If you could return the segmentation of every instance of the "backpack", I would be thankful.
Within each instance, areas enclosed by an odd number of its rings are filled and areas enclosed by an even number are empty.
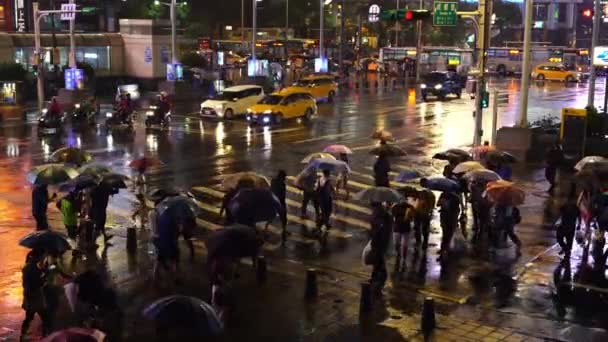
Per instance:
[[[513,223],[516,224],[522,223],[521,222],[522,218],[519,210],[517,207],[513,207],[512,214]]]

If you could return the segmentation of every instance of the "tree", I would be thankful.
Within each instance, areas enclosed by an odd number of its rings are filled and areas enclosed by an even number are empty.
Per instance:
[[[148,18],[154,19],[158,19],[165,15],[165,6],[158,4],[154,3],[156,2],[152,2],[148,4],[147,9],[147,14]]]

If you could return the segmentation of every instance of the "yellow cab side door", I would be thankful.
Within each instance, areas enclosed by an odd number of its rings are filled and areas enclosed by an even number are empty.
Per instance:
[[[296,111],[296,107],[297,103],[295,94],[289,94],[283,101],[281,105],[281,110],[285,119],[293,118]]]

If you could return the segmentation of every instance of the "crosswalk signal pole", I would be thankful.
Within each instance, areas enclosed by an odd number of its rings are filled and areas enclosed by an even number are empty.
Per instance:
[[[591,46],[591,51],[593,55],[595,48],[598,43],[600,27],[601,16],[602,12],[600,6],[600,0],[594,0],[594,7],[593,26]],[[587,106],[595,107],[594,102],[595,89],[596,79],[596,69],[594,64],[592,60],[590,71],[589,83],[588,88],[588,97]]]
[[[35,53],[35,62],[37,70],[37,87],[38,109],[41,114],[43,108],[45,95],[44,92],[44,82],[43,78],[42,69],[43,63],[41,63],[41,50],[40,31],[40,27],[39,18],[43,17],[39,14],[39,6],[38,2],[33,2],[32,7],[33,8],[34,22]]]
[[[481,145],[483,133],[482,119],[483,119],[483,100],[486,89],[486,87],[484,75],[486,63],[486,50],[489,44],[492,9],[492,0],[480,0],[478,12],[479,12],[479,25],[477,41],[478,55],[478,64],[479,72],[476,89],[475,106],[475,126],[473,144],[474,146]]]

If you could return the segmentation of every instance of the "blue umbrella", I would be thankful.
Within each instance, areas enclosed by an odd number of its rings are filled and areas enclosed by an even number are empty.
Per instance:
[[[170,210],[172,214],[179,216],[186,215],[191,215],[195,216],[199,214],[202,210],[194,199],[190,197],[182,195],[177,196],[169,197],[166,198],[155,207],[157,211],[159,216]]]
[[[285,209],[277,197],[268,189],[242,189],[230,200],[228,207],[237,223],[245,224],[250,226],[258,222],[270,221],[275,218],[277,214],[281,213]]]
[[[421,177],[420,173],[418,171],[414,170],[407,169],[400,172],[400,173],[395,179],[396,182],[406,182]]]
[[[462,190],[459,183],[451,179],[443,177],[435,177],[433,178],[421,178],[420,185],[425,188],[432,190],[446,192],[458,192]]]
[[[351,170],[348,164],[340,160],[326,158],[313,159],[309,164],[309,167],[313,167],[320,170],[328,170],[331,172],[341,173],[342,172],[346,172],[350,173]]]

